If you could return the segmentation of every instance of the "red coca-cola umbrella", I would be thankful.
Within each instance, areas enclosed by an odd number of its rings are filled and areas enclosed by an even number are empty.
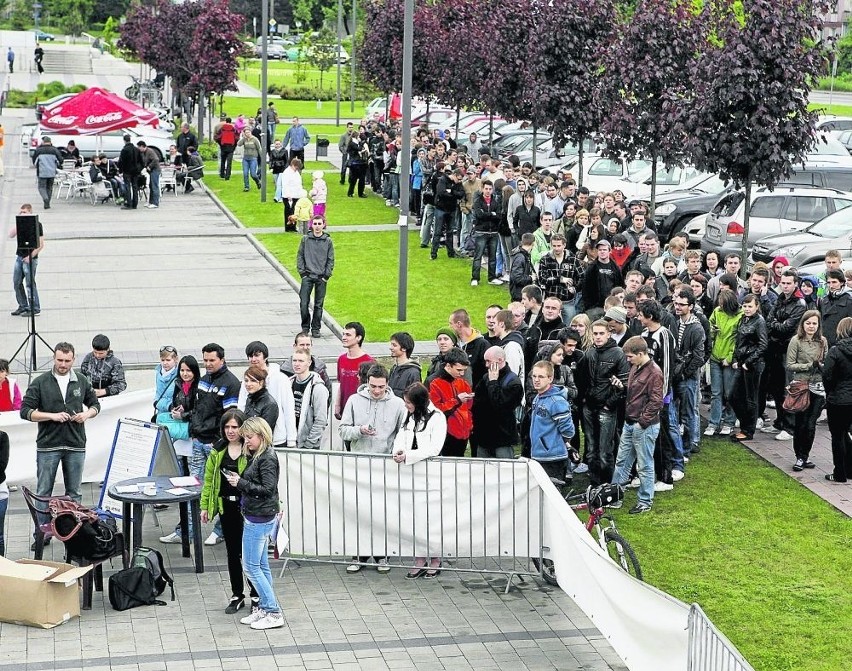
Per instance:
[[[95,87],[87,90],[44,111],[41,123],[43,128],[63,134],[72,134],[91,135],[113,130],[118,130],[143,125],[157,126],[159,121],[157,114],[111,92]]]

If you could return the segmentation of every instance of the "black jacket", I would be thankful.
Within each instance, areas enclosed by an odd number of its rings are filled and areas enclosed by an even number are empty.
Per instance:
[[[282,147],[281,149],[276,149],[274,148],[270,149],[269,154],[270,159],[269,164],[271,170],[273,174],[278,174],[283,172],[286,168],[288,164],[288,158],[289,154],[287,149]]]
[[[762,316],[759,312],[754,316],[750,318],[744,316],[740,321],[737,328],[733,361],[740,365],[746,365],[750,370],[755,369],[762,363],[768,344],[768,338],[766,324]]]
[[[583,295],[583,304],[587,310],[594,307],[602,308],[605,300],[609,295],[612,289],[617,286],[623,286],[623,279],[622,274],[615,262],[610,259],[606,265],[597,260],[589,266],[585,273]]]
[[[830,347],[823,366],[822,373],[828,404],[837,405],[852,406],[852,338],[843,338],[835,346]]]
[[[548,322],[543,319],[538,323],[538,327],[540,330],[541,335],[540,340],[558,340],[558,334],[565,326],[565,325],[560,314],[556,320]]]
[[[130,142],[126,142],[121,150],[118,161],[118,167],[122,174],[126,175],[135,176],[140,175],[144,167],[142,157],[138,148]]]
[[[582,361],[578,364],[575,377],[579,397],[585,406],[593,410],[607,409],[611,411],[616,409],[620,402],[624,402],[626,386],[630,368],[624,353],[613,341],[611,339],[601,347],[592,347],[585,355]],[[611,384],[611,379],[614,375],[622,381],[623,385],[620,389]]]
[[[189,392],[185,394],[179,378],[174,384],[174,390],[170,409],[182,407],[181,420],[189,421],[191,425],[193,412],[196,405],[198,384],[191,385]]]
[[[480,335],[480,336],[464,344],[460,343],[460,347],[468,356],[472,379],[472,387],[475,388],[479,381],[485,374],[487,369],[484,358],[485,352],[491,345],[486,338]]]
[[[266,387],[263,387],[252,394],[248,394],[244,411],[247,417],[261,417],[269,424],[270,428],[274,430],[279,416],[279,409],[277,401],[272,397]]]
[[[673,333],[676,344],[676,363],[674,379],[675,383],[688,379],[693,379],[704,364],[705,360],[706,334],[697,316],[693,314],[680,335],[680,324],[676,325]]]
[[[190,435],[203,443],[213,443],[221,436],[220,421],[225,411],[230,408],[236,408],[240,389],[240,382],[232,372],[223,364],[222,368],[215,373],[206,373],[199,382],[195,408],[190,426]]]
[[[391,368],[388,378],[388,384],[397,397],[402,398],[404,392],[410,384],[421,382],[422,376],[422,372],[420,364],[414,361],[410,361],[404,364],[395,365]]]
[[[460,183],[454,182],[449,175],[444,174],[438,180],[435,193],[435,206],[445,212],[452,212],[458,208],[459,201],[465,197],[464,186]]]
[[[519,246],[512,250],[509,290],[512,301],[520,301],[522,297],[522,291],[524,287],[533,284],[532,275],[533,269],[530,252],[526,250],[523,247]]]
[[[540,226],[541,211],[537,206],[533,205],[529,210],[522,205],[517,207],[514,214],[515,232],[519,238],[525,233],[534,233]]]
[[[6,481],[6,469],[8,464],[10,451],[9,440],[8,436],[6,432],[0,431],[0,485]]]
[[[277,455],[270,447],[257,457],[252,458],[238,481],[237,487],[243,495],[240,499],[243,515],[266,516],[275,516],[279,510],[278,482],[279,478],[279,463]]]
[[[498,379],[494,381],[488,379],[487,375],[480,380],[474,390],[474,396],[472,411],[477,443],[490,448],[512,446],[518,443],[519,439],[515,417],[515,411],[522,403],[524,392],[521,380],[505,365],[499,372]]]
[[[499,230],[501,215],[501,199],[495,190],[492,194],[490,203],[486,204],[485,200],[482,193],[477,193],[474,199],[472,211],[474,220],[474,233],[489,233],[496,234]]]
[[[819,307],[822,317],[822,322],[823,332],[830,346],[835,344],[837,326],[840,320],[845,317],[852,317],[852,295],[845,286],[841,291],[836,294],[828,293],[819,301]]]
[[[769,315],[766,320],[769,339],[769,349],[786,354],[787,347],[798,327],[799,322],[806,310],[806,306],[804,300],[793,295],[789,299],[782,293],[776,301]]]

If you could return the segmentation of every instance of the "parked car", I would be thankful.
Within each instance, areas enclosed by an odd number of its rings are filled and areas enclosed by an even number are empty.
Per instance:
[[[816,125],[816,129],[822,131],[833,131],[852,130],[852,117],[844,116],[826,115],[820,117]]]
[[[600,155],[584,153],[582,185],[588,188],[592,194],[604,191],[611,191],[618,188],[618,184],[632,175],[636,174],[650,164],[645,159],[637,159],[630,161],[608,158]],[[555,173],[560,170],[573,173],[575,181],[578,177],[578,157],[574,155],[572,159],[559,166],[550,168],[550,173]]]
[[[700,242],[705,233],[707,214],[699,214],[686,222],[680,230],[689,234],[689,247],[698,249],[700,246]]]
[[[297,62],[309,59],[311,55],[313,47],[303,47],[295,45],[287,48],[286,53],[287,60]],[[339,48],[337,61],[343,64],[349,63],[350,56],[342,46]],[[334,45],[331,49],[335,49]]]
[[[55,37],[53,34],[47,33],[41,30],[32,31],[37,42],[50,42],[55,41]]]
[[[753,189],[750,210],[747,248],[751,247],[760,239],[784,232],[801,230],[828,215],[852,205],[852,193],[797,185],[778,186],[772,191],[764,187]],[[741,249],[744,230],[745,191],[739,188],[723,195],[706,217],[706,233],[701,242],[701,250],[706,251],[734,252]]]
[[[785,256],[792,266],[798,267],[809,263],[822,262],[827,251],[836,248],[845,259],[852,259],[852,211],[844,208],[829,215],[803,230],[791,232],[785,232],[759,239],[755,244],[748,260],[748,268],[758,261],[769,263],[777,256]]]
[[[276,44],[267,44],[267,58],[271,60],[288,60],[288,55],[286,50],[282,45]],[[254,49],[254,54],[256,58],[262,58],[262,45],[256,45]]]
[[[124,145],[123,137],[126,133],[131,136],[131,140],[134,145],[141,140],[156,152],[160,161],[167,154],[169,146],[175,142],[171,134],[166,131],[146,126],[110,131],[95,135],[63,134],[38,126],[31,135],[29,147],[29,154],[31,158],[41,142],[41,138],[46,135],[50,138],[53,145],[58,148],[66,146],[69,140],[73,139],[83,158],[90,159],[93,155],[102,153],[111,158],[117,157]]]
[[[710,173],[705,173],[690,165],[682,167],[674,166],[668,168],[663,165],[658,165],[656,176],[656,196],[682,188],[686,185],[711,176]],[[616,188],[620,189],[627,199],[649,199],[651,195],[652,179],[652,166],[649,165],[620,183]]]

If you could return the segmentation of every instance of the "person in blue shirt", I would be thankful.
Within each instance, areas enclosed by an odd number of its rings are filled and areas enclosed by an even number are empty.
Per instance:
[[[532,402],[530,433],[532,459],[539,462],[549,477],[561,480],[565,478],[569,457],[569,452],[573,449],[569,443],[575,432],[570,405],[562,388],[553,385],[554,373],[553,365],[548,361],[539,361],[534,365],[530,376],[537,395]]]
[[[298,117],[293,117],[292,126],[287,131],[282,142],[285,148],[289,147],[289,160],[291,163],[294,158],[299,158],[303,165],[305,161],[304,154],[304,149],[310,141],[310,136],[306,128],[301,125]]]

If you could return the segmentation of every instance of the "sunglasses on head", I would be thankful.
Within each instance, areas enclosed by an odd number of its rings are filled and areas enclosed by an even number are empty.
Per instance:
[[[160,355],[162,355],[166,353],[174,354],[175,355],[177,354],[177,350],[174,346],[166,345],[167,346],[162,346],[160,349]]]

